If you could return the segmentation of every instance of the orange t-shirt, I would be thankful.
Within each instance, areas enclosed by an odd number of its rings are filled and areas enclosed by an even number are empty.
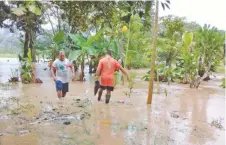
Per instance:
[[[99,69],[101,73],[100,78],[100,85],[102,86],[106,86],[113,87],[114,85],[114,72],[120,69],[120,64],[114,59],[109,56],[105,56],[105,57],[101,59],[98,65],[98,68],[96,69]]]

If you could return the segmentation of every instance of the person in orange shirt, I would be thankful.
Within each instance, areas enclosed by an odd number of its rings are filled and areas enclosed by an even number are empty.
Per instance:
[[[123,67],[118,63],[118,61],[113,58],[112,59],[111,51],[109,50],[107,50],[106,56],[100,60],[96,71],[96,80],[100,75],[100,86],[98,94],[98,101],[102,100],[101,99],[102,93],[105,88],[107,91],[105,103],[108,104],[110,100],[111,95],[111,91],[115,90],[114,89],[114,72],[119,70],[125,75],[126,75],[128,81],[129,79],[129,77],[127,73]]]

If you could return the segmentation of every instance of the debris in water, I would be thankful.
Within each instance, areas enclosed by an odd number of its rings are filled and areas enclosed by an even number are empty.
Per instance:
[[[78,102],[82,99],[76,99],[77,103]]]
[[[62,124],[67,125],[71,124],[71,122],[69,121],[67,121]]]
[[[121,100],[116,103],[118,103],[123,104],[132,105],[131,102],[130,104],[128,100]]]
[[[85,118],[85,114],[81,114],[80,116],[80,120],[83,120]]]
[[[120,100],[120,101],[117,102],[119,103],[125,103],[125,101],[124,100]]]
[[[4,115],[5,116],[0,116],[0,120],[8,120],[8,116]]]
[[[179,118],[179,116],[178,112],[172,112],[171,115],[171,117],[175,118]]]
[[[0,136],[3,136],[3,134],[0,134]]]
[[[30,132],[29,130],[21,130],[23,131],[19,131],[20,136],[21,135],[26,134]]]
[[[19,77],[11,77],[9,80],[9,82],[18,82],[19,81]]]
[[[83,104],[79,104],[78,107],[84,108],[85,106]]]
[[[222,120],[224,119],[220,118],[218,119],[213,119],[211,123],[211,126],[213,126],[221,130],[224,130],[224,128],[222,124]]]
[[[110,125],[110,122],[108,121],[102,121],[101,124]]]

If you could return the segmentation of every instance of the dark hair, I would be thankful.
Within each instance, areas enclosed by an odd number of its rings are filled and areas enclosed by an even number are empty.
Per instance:
[[[106,54],[110,55],[111,57],[112,55],[111,50],[107,49]]]

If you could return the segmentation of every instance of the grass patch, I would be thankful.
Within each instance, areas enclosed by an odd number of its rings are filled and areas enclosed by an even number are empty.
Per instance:
[[[216,72],[223,73],[225,72],[225,67],[224,63],[222,63],[217,67]]]
[[[2,53],[4,54],[0,53],[0,58],[17,58],[17,56],[18,55],[14,54]]]

